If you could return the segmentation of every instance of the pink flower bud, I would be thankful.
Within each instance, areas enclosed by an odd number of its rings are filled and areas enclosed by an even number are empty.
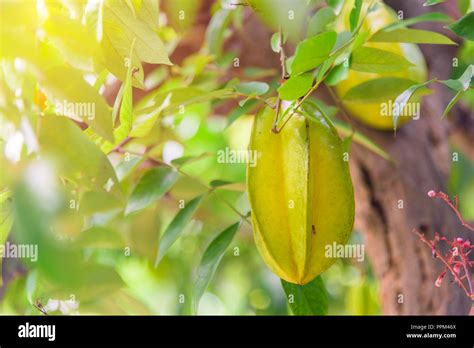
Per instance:
[[[456,242],[462,244],[463,243],[463,239],[458,237],[457,239],[456,237]]]
[[[434,190],[430,190],[427,194],[430,198],[431,196],[431,198],[436,196],[436,192]]]
[[[446,270],[442,272],[438,277],[435,282],[435,286],[438,287],[440,287],[444,277],[445,277],[446,273]]]

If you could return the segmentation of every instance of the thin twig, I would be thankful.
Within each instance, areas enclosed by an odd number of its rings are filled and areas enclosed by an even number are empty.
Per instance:
[[[471,231],[474,232],[474,226],[472,226],[465,221],[462,216],[458,208],[457,209],[458,204],[457,197],[456,198],[456,203],[454,204],[445,193],[440,191],[441,192],[430,191],[428,194],[429,197],[433,198],[435,197],[440,198],[447,203],[450,208],[454,211],[462,225]]]
[[[472,299],[474,295],[467,288],[458,275],[454,270],[450,264],[444,257],[437,249],[433,247],[432,243],[425,238],[424,234],[421,233],[416,230],[413,231],[419,236],[419,237],[421,241],[429,246],[438,259],[440,259],[446,267],[456,279],[468,297]]]

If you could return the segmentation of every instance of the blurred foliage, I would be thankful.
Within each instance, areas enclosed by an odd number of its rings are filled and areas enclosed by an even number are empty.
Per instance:
[[[45,308],[52,314],[193,314],[194,285],[199,277],[213,276],[196,309],[198,314],[287,315],[289,309],[279,279],[266,268],[254,246],[251,226],[248,222],[249,207],[245,191],[246,168],[244,163],[218,163],[218,151],[247,149],[253,113],[263,97],[277,95],[278,75],[254,66],[243,69],[239,79],[224,79],[226,72],[234,68],[236,52],[223,44],[233,31],[242,29],[245,6],[231,6],[231,1],[215,1],[202,49],[189,55],[178,66],[169,59],[183,37],[193,31],[199,18],[200,2],[193,0],[104,0],[17,0],[0,1],[0,150],[0,242],[31,244],[38,246],[38,260],[0,258],[0,314],[42,314],[37,308]],[[322,276],[329,297],[329,314],[379,314],[377,285],[367,259],[362,263],[339,261]],[[311,16],[324,1],[302,1],[294,15],[302,20],[289,22],[285,18],[283,31],[293,43],[329,28],[340,5],[338,1],[327,1],[331,9],[319,15],[324,23],[319,26]],[[461,201],[472,201],[472,170],[472,164],[464,156],[453,168],[450,185],[453,192],[464,192]],[[274,30],[288,3],[284,0],[273,17],[274,4],[270,1],[249,1],[259,17]],[[368,139],[353,138],[384,157],[385,153]],[[229,99],[240,99],[242,107],[232,104],[231,111],[219,112]],[[203,197],[188,216],[182,212],[198,195]],[[229,236],[221,234],[238,222],[240,228]],[[103,91],[119,90],[109,106],[110,96]],[[470,57],[471,46],[461,47],[464,56]],[[352,243],[363,243],[359,234],[354,232]],[[471,90],[465,94],[466,102],[471,103]],[[143,93],[140,101],[133,93],[139,90]],[[473,214],[473,207],[465,205],[467,214]],[[166,234],[166,244],[159,243]],[[146,75],[144,67],[152,68]]]

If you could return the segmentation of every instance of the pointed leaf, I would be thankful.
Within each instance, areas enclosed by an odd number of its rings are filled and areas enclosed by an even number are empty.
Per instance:
[[[387,31],[398,29],[413,25],[418,23],[425,22],[447,22],[451,21],[451,17],[443,13],[437,12],[426,13],[421,15],[392,23],[383,28],[382,30]]]
[[[291,310],[293,314],[298,316],[317,315],[326,315],[328,310],[328,296],[320,275],[310,282],[304,285],[298,285],[281,280],[282,286],[288,299]]]
[[[383,77],[369,80],[353,87],[343,97],[344,101],[351,102],[363,102],[367,103],[386,102],[387,100],[395,98],[411,86],[417,84],[415,81],[407,79],[395,77]]]
[[[298,98],[304,95],[312,86],[313,78],[311,73],[306,73],[304,74],[298,75],[290,77],[283,85],[278,88],[278,92],[282,100],[293,100]]]
[[[474,65],[470,64],[466,69],[462,75],[457,79],[452,79],[440,81],[442,83],[448,87],[458,92],[461,91],[465,91],[469,88],[472,78],[474,75]]]
[[[67,116],[89,124],[96,133],[109,141],[113,141],[113,127],[112,123],[111,110],[102,96],[90,85],[85,81],[82,75],[78,70],[65,66],[57,66],[44,70],[39,76],[39,81],[48,97],[58,108],[57,112],[62,116]]]
[[[233,239],[240,226],[240,222],[237,222],[220,233],[209,245],[204,253],[197,271],[197,279],[194,285],[194,306],[196,312],[200,299],[206,290],[223,256]]]
[[[451,40],[447,37],[439,33],[425,30],[411,29],[402,28],[404,29],[399,29],[388,31],[383,30],[379,31],[372,36],[369,41],[374,42],[401,42],[406,43],[429,44],[439,44],[456,45],[456,43]]]
[[[291,73],[295,75],[314,69],[327,59],[336,42],[337,34],[331,31],[314,36],[299,43],[296,49],[294,58],[291,67]]]
[[[179,237],[187,224],[191,219],[194,213],[199,206],[204,196],[198,196],[186,204],[185,207],[180,210],[168,226],[160,239],[160,243],[157,256],[155,262],[155,268],[157,267],[167,251],[171,246]]]
[[[128,214],[145,208],[158,200],[166,193],[167,193],[178,179],[178,173],[171,168],[165,167],[158,167],[150,170],[141,178],[130,197],[125,213]]]
[[[325,27],[336,19],[336,16],[333,9],[330,7],[324,7],[317,11],[315,15],[309,20],[307,32],[307,37],[311,37],[316,35],[324,31]]]
[[[446,107],[442,115],[442,117],[446,117],[452,108],[460,98],[464,95],[465,91],[461,91],[463,90],[459,91],[458,91],[454,97],[451,100]]]
[[[393,104],[392,116],[394,128],[396,131],[398,120],[404,109],[410,99],[414,94],[416,92],[427,85],[433,81],[431,80],[424,83],[412,85],[402,93],[396,98]]]
[[[93,188],[101,191],[106,190],[109,183],[114,184],[111,189],[121,191],[116,184],[118,181],[114,169],[106,155],[102,152],[98,146],[88,138],[74,122],[65,117],[55,116],[44,116],[41,120],[39,139],[41,154],[54,157],[58,162],[58,170],[60,175],[72,181],[82,185],[83,189],[88,188]]]
[[[265,94],[269,89],[269,88],[268,84],[261,82],[244,82],[239,84],[234,87],[236,91],[245,95],[252,96],[256,95],[257,96]]]
[[[452,30],[454,32],[459,36],[467,40],[474,41],[474,11],[471,11],[456,22],[448,26],[448,28]]]
[[[359,20],[360,13],[362,8],[362,0],[355,0],[354,5],[350,13],[349,20],[350,28],[351,32],[354,32],[358,24]]]
[[[373,73],[384,73],[397,72],[405,70],[412,64],[403,57],[392,52],[370,47],[358,47],[352,54],[351,69],[357,71]]]

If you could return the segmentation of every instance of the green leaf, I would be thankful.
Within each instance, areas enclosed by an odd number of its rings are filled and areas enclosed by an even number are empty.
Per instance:
[[[67,118],[58,116],[44,116],[41,120],[39,139],[41,154],[51,156],[57,160],[59,174],[64,177],[82,186],[82,188],[89,188],[101,191],[107,190],[108,185],[113,184],[112,191],[122,193],[117,184],[118,182],[114,169],[106,155],[102,152],[98,146],[87,137],[75,123]]]
[[[282,44],[280,38],[280,34],[281,33],[277,32],[273,34],[270,41],[271,43],[271,47],[273,52],[278,53],[280,52],[281,46]]]
[[[309,21],[307,31],[307,37],[311,37],[316,35],[324,31],[325,27],[336,19],[336,16],[333,9],[330,7],[324,7],[317,11],[314,16],[313,15]]]
[[[474,11],[472,11],[467,14],[454,23],[448,26],[447,27],[457,34],[459,36],[467,40],[474,41]]]
[[[213,180],[210,182],[210,186],[213,188],[224,186],[231,184],[233,183],[229,181],[222,180],[216,179],[218,180]]]
[[[168,57],[167,51],[163,43],[156,32],[144,22],[137,18],[125,2],[112,0],[106,0],[104,10],[104,21],[110,20],[114,22],[125,36],[127,44],[126,58],[134,38],[136,39],[135,50],[140,60],[148,63],[172,65]],[[146,6],[140,10],[146,12]]]
[[[359,47],[353,51],[352,55],[351,68],[353,70],[372,73],[386,73],[397,72],[405,70],[412,64],[403,57],[392,52],[370,47]]]
[[[347,102],[371,103],[386,102],[387,100],[394,99],[411,86],[417,84],[416,81],[395,77],[383,77],[369,80],[353,87],[344,95],[343,100]]]
[[[208,157],[212,156],[212,154],[208,152],[206,152],[196,156],[185,156],[172,160],[171,163],[172,165],[177,167],[181,167],[190,163],[195,162]]]
[[[428,0],[422,5],[425,6],[430,6],[435,5],[437,4],[442,3],[446,0]]]
[[[327,59],[336,42],[337,34],[332,31],[328,32],[325,32],[305,40],[299,43],[296,49],[294,58],[291,67],[291,73],[295,75],[314,69]]]
[[[38,257],[33,267],[38,270],[45,280],[61,289],[73,289],[80,298],[84,299],[93,292],[100,291],[103,295],[122,286],[123,282],[112,266],[105,266],[84,258],[82,250],[69,239],[58,240],[50,231],[58,214],[59,207],[43,196],[33,187],[34,183],[23,179],[17,186],[14,192],[13,208],[14,216],[15,241],[19,243],[36,245],[38,250]],[[48,197],[53,197],[57,199],[57,191],[49,187]],[[54,180],[51,176],[44,179]]]
[[[90,33],[85,25],[81,25],[80,20],[72,19],[55,9],[51,9],[49,15],[42,28],[45,32],[48,38],[58,49],[69,64],[79,69],[92,71],[93,67],[93,58],[99,48],[98,42],[94,39],[90,39]]]
[[[390,24],[381,29],[384,31],[389,31],[410,26],[422,22],[447,22],[451,21],[451,17],[443,13],[437,12],[429,12],[431,13],[426,13],[418,16],[403,20],[398,21]]]
[[[393,104],[392,118],[395,131],[397,127],[398,119],[403,112],[406,105],[414,94],[414,93],[428,85],[432,80],[423,83],[417,84],[411,86],[398,96],[395,100]]]
[[[312,86],[313,78],[311,73],[306,73],[304,74],[298,75],[290,77],[283,85],[278,88],[279,97],[283,100],[293,100],[298,98],[304,95]]]
[[[194,285],[194,308],[196,312],[201,298],[208,286],[223,256],[233,239],[240,226],[240,222],[237,222],[220,233],[209,245],[204,253],[197,271],[197,279]]]
[[[83,231],[82,231],[76,241],[77,245],[81,247],[93,248],[108,249],[114,249],[123,248],[126,244],[126,243],[122,235],[116,229],[99,226],[93,226]]]
[[[310,282],[304,285],[298,285],[281,280],[282,286],[285,292],[290,307],[293,314],[298,316],[319,315],[326,315],[328,311],[328,296],[320,275]]]
[[[260,17],[264,23],[274,31],[281,30],[285,39],[287,38],[292,42],[297,42],[301,39],[302,33],[304,36],[303,30],[305,27],[307,15],[310,11],[310,7],[308,1],[268,0],[245,0],[244,4],[249,4],[254,13]]]
[[[364,135],[360,132],[354,131],[346,124],[340,121],[335,120],[334,123],[335,127],[340,135],[347,137],[351,137],[353,141],[364,147],[375,154],[388,161],[394,162],[394,159],[378,145],[369,138]]]
[[[182,87],[164,91],[159,91],[150,97],[151,100],[143,107],[137,106],[135,113],[138,115],[134,118],[138,123],[142,116],[145,120],[151,117],[154,121],[158,117],[160,112],[172,113],[178,111],[182,107],[193,104],[206,102],[211,100],[224,98],[232,95],[232,89],[228,88],[223,88],[209,92],[195,87]],[[135,128],[132,132],[134,135]]]
[[[442,117],[446,117],[452,108],[460,98],[464,95],[465,91],[461,91],[458,91],[448,104],[445,109],[442,115]]]
[[[62,116],[68,116],[86,123],[99,135],[108,140],[113,142],[113,128],[111,114],[111,110],[102,96],[90,85],[84,80],[83,76],[78,70],[65,66],[58,66],[42,71],[38,78],[40,84],[43,88],[47,96],[57,107],[57,112]]]
[[[179,175],[176,171],[171,168],[165,167],[157,167],[159,168],[154,168],[145,173],[136,186],[129,199],[125,214],[129,214],[145,208],[158,200],[167,192],[168,192],[177,180]]]
[[[412,29],[402,28],[404,29],[399,29],[387,31],[383,30],[379,31],[372,36],[369,41],[374,42],[402,42],[406,43],[427,44],[439,44],[456,45],[456,43],[451,40],[447,37],[443,35],[436,32],[428,31],[424,30]]]
[[[11,199],[11,193],[9,190],[5,190],[0,193],[0,245],[3,245],[7,239],[8,236],[13,224],[12,206]],[[2,287],[2,272],[0,272],[0,287]],[[0,269],[2,269],[2,259],[0,256]]]
[[[227,9],[219,9],[212,17],[207,27],[206,36],[206,41],[209,53],[216,56],[220,56],[222,49],[222,45],[223,43],[225,30],[230,21],[232,17],[232,11]]]
[[[452,79],[439,81],[448,87],[458,92],[461,91],[465,91],[469,88],[472,78],[474,75],[474,65],[470,64],[466,69],[462,75],[457,79]]]
[[[171,246],[179,237],[188,223],[199,206],[204,196],[202,195],[195,198],[185,205],[185,207],[180,210],[168,226],[160,240],[160,244],[154,266],[156,268],[164,256],[166,252]]]
[[[236,91],[245,95],[252,96],[257,96],[265,94],[269,89],[269,85],[263,82],[242,82],[244,83],[240,83],[234,87]]]
[[[132,100],[133,95],[132,80],[132,75],[133,67],[131,63],[133,58],[133,51],[135,40],[135,38],[132,43],[128,64],[128,69],[125,82],[121,94],[120,92],[121,100],[121,104],[119,116],[120,124],[115,130],[114,133],[115,143],[117,144],[121,142],[129,135],[132,128],[133,121]]]
[[[350,13],[349,19],[350,27],[351,32],[353,33],[356,28],[358,24],[361,10],[362,6],[362,0],[355,0],[354,5]]]
[[[347,64],[341,63],[333,68],[325,80],[325,84],[329,86],[334,86],[336,85],[347,78],[349,73],[349,65]]]
[[[228,115],[226,128],[227,128],[235,122],[239,117],[248,113],[254,108],[258,105],[258,100],[254,99],[252,99],[245,103],[246,104],[240,107],[237,107]]]

